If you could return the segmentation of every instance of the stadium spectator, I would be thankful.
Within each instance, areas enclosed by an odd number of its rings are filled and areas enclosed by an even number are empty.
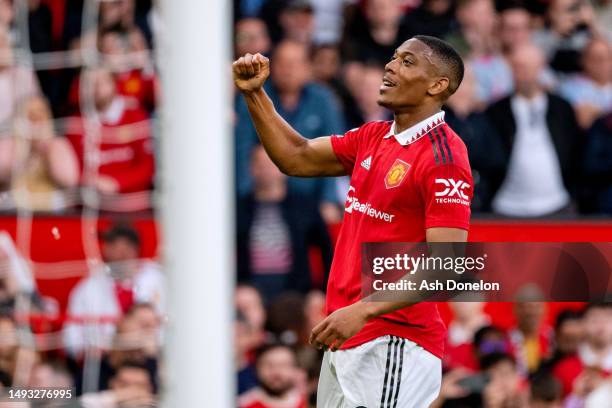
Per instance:
[[[315,25],[314,12],[312,5],[309,0],[289,0],[286,5],[280,10],[279,19],[279,23],[282,29],[283,39],[302,43],[307,45],[311,44],[313,38]]]
[[[337,134],[344,131],[344,123],[339,106],[331,91],[320,85],[310,81],[311,69],[307,47],[297,42],[284,41],[276,47],[272,64],[272,82],[265,87],[281,115],[297,130],[306,137],[312,138],[324,135]],[[254,185],[249,169],[250,157],[253,148],[258,142],[256,131],[250,120],[246,104],[241,97],[236,100],[237,123],[235,129],[236,145],[236,169],[238,193],[242,196],[252,192]],[[337,205],[338,201],[333,180],[324,178],[305,179],[292,177],[288,179],[288,192],[301,194],[316,202]],[[341,218],[339,211],[325,211],[327,221],[337,221]]]
[[[609,42],[604,39],[592,39],[582,51],[581,61],[582,71],[561,83],[559,90],[561,95],[567,99],[574,107],[578,122],[583,129],[588,129],[597,118],[612,111],[612,47]]]
[[[343,0],[310,0],[314,10],[315,22],[315,30],[313,38],[313,42],[317,45],[326,44],[339,43],[341,39],[346,6],[351,1]]]
[[[583,160],[583,164],[585,177],[583,184],[589,191],[590,200],[587,201],[592,204],[588,210],[612,214],[612,160],[609,159],[612,157],[612,113],[609,113],[596,121],[588,132],[587,143]]]
[[[15,247],[12,237],[5,231],[0,231],[0,314],[14,315],[17,313],[23,313],[24,308],[33,311],[44,311],[44,306],[41,298],[38,292],[36,283],[27,260],[21,255]]]
[[[492,136],[494,131],[487,116],[483,111],[485,107],[476,97],[476,79],[471,65],[465,65],[464,78],[460,87],[449,99],[444,107],[446,113],[445,120],[460,136],[466,145],[468,152],[474,180],[474,195],[471,205],[472,210],[479,211],[486,209],[486,203],[490,202],[492,180],[491,175],[499,168],[503,166],[504,160],[503,148],[498,138]]]
[[[384,74],[384,69],[375,65],[365,65],[361,70],[360,81],[360,85],[356,90],[355,97],[363,122],[390,120],[392,119],[390,112],[378,104],[378,91],[381,85],[382,78]]]
[[[366,0],[362,9],[357,10],[352,20],[347,21],[345,28],[342,52],[344,60],[349,64],[354,62],[376,64],[382,67],[388,62],[390,56],[394,54],[396,48],[410,36],[411,32],[408,26],[403,23],[403,12],[400,2],[395,0]]]
[[[564,310],[558,314],[555,322],[554,341],[554,349],[552,354],[549,359],[544,362],[540,367],[539,372],[547,372],[560,361],[567,357],[573,356],[577,352],[578,346],[582,342],[583,336],[583,328],[582,313],[570,310]]]
[[[66,349],[73,355],[77,356],[88,346],[106,349],[110,346],[117,321],[136,303],[152,303],[160,315],[165,309],[165,290],[164,277],[157,264],[151,261],[138,259],[140,254],[140,238],[137,232],[129,226],[116,225],[103,234],[102,257],[106,264],[94,269],[90,275],[79,282],[70,293],[67,311],[68,320],[63,329],[63,338]]]
[[[240,20],[236,23],[234,31],[235,44],[235,51],[236,55],[244,55],[247,53],[255,54],[256,53],[260,53],[264,55],[269,55],[271,48],[271,41],[265,24],[262,19],[254,18],[245,18]]]
[[[417,9],[408,13],[405,18],[406,24],[411,30],[414,35],[428,35],[443,38],[450,33],[455,22],[454,11],[454,3],[450,0],[423,0]]]
[[[513,5],[502,10],[499,14],[499,38],[502,51],[505,54],[509,53],[514,47],[521,46],[530,43],[532,39],[531,16],[527,9]]]
[[[448,368],[461,367],[474,368],[473,344],[475,333],[480,329],[490,324],[490,318],[483,312],[484,302],[451,302],[449,305],[453,314],[453,319],[448,327],[448,334],[445,354],[444,359],[444,366]]]
[[[257,386],[257,378],[253,358],[253,352],[263,344],[264,336],[263,331],[255,328],[251,324],[241,312],[237,311],[234,327],[234,350],[235,368],[237,375],[237,389],[239,395]]]
[[[331,263],[331,244],[326,225],[321,217],[317,203],[308,197],[289,191],[287,187],[287,179],[273,163],[260,145],[252,151],[251,172],[254,182],[254,193],[245,197],[239,201],[237,218],[238,270],[239,280],[253,284],[268,303],[285,290],[296,290],[305,293],[312,287],[309,251],[317,247],[323,259],[325,271],[328,271]]]
[[[488,383],[484,389],[482,394],[483,408],[512,407],[519,407],[524,406],[528,398],[526,384],[521,377],[517,368],[515,360],[511,355],[503,353],[493,353],[483,357],[480,362],[480,366],[489,379]]]
[[[142,311],[144,311],[146,306],[139,305],[135,305],[118,324],[111,349],[104,353],[100,362],[99,383],[98,389],[103,390],[108,389],[113,378],[120,367],[127,362],[137,363],[148,370],[153,386],[153,390],[157,390],[158,355],[160,351],[158,346],[159,336],[158,329],[152,332],[144,330],[137,319],[136,315]],[[155,311],[149,307],[149,311],[155,316]],[[85,369],[83,375],[78,378],[80,379],[87,375]]]
[[[548,8],[546,13],[547,25],[544,29],[539,30],[534,33],[534,42],[544,53],[547,61],[555,71],[566,73],[579,71],[579,58],[580,52],[586,45],[592,35],[596,33],[594,13],[590,2],[579,0],[553,0],[548,3]]]
[[[546,374],[537,375],[530,381],[529,396],[529,408],[561,408],[562,400],[562,391],[561,384],[550,374],[546,373]]]
[[[70,372],[62,360],[49,360],[39,362],[33,367],[28,384],[28,388],[70,388],[74,386],[74,382]]]
[[[546,310],[546,303],[538,302],[519,302],[514,303],[514,312],[517,322],[516,327],[510,330],[509,335],[517,361],[517,369],[524,375],[535,372],[539,367],[542,361],[549,357],[551,352],[553,331],[543,323],[544,314]]]
[[[97,135],[88,130],[86,125],[91,120],[83,117],[71,121],[66,134],[72,144],[77,160],[82,184],[95,187],[104,199],[120,193],[145,192],[152,186],[154,167],[150,126],[146,114],[143,110],[130,108],[125,98],[119,95],[113,78],[108,70],[99,69],[92,72],[90,78],[93,82],[93,101],[95,112],[101,123],[99,130],[99,143],[93,144]],[[149,208],[148,196],[134,196],[122,203],[117,203],[111,200],[108,205],[111,210],[120,211]],[[91,153],[97,153],[98,161],[91,160]]]
[[[364,122],[354,97],[348,88],[341,74],[342,66],[340,51],[337,45],[328,44],[324,45],[315,46],[312,52],[312,56],[313,78],[320,83],[324,84],[331,88],[341,102],[341,107],[347,128],[355,128]]]
[[[512,95],[501,100],[489,107],[487,112],[491,123],[499,137],[504,149],[504,166],[492,175],[492,208],[496,213],[508,216],[529,217],[543,216],[565,211],[572,212],[572,197],[575,193],[575,185],[578,175],[580,136],[573,110],[567,101],[543,91],[540,78],[544,63],[543,55],[535,46],[527,45],[513,49],[510,58],[516,89]]]
[[[589,303],[584,314],[584,339],[578,347],[577,353],[561,360],[553,369],[553,373],[563,386],[564,396],[573,393],[582,398],[600,382],[602,378],[612,372],[612,305],[608,303]]]
[[[49,106],[44,96],[30,96],[20,102],[14,119],[12,137],[0,138],[0,183],[6,190],[10,190],[10,199],[4,205],[28,209],[35,211],[56,211],[64,209],[74,201],[63,189],[77,186],[77,169],[70,144],[63,138],[56,137]]]
[[[18,103],[28,97],[33,95],[40,94],[38,81],[32,71],[28,68],[15,64],[14,55],[11,45],[10,34],[7,26],[0,23],[0,134],[4,134],[8,131],[12,130],[12,121],[15,114]]]
[[[295,353],[290,347],[278,344],[273,344],[262,347],[258,352],[256,360],[256,367],[259,385],[239,397],[237,405],[241,408],[306,408],[306,398],[303,388],[303,384],[300,384],[300,371],[297,365]]]
[[[29,327],[22,325],[18,327],[16,322],[12,317],[5,315],[0,315],[0,371],[8,374],[12,387],[26,386],[29,380],[30,373],[35,364],[39,361],[39,354],[31,345],[27,346],[21,342],[25,335],[29,334]]]
[[[510,69],[501,52],[500,42],[496,33],[498,18],[492,0],[463,0],[458,2],[456,14],[459,27],[446,38],[464,56],[471,65],[476,79],[476,96],[479,101],[487,104],[495,101],[509,94],[512,89],[512,77]]]
[[[238,282],[235,292],[235,305],[238,312],[242,314],[251,326],[256,330],[263,330],[266,320],[266,311],[263,304],[263,300],[259,292],[253,286]]]
[[[110,389],[106,391],[102,391],[98,393],[88,393],[81,396],[79,402],[83,408],[110,408],[133,407],[142,407],[155,406],[156,397],[153,392],[154,387],[148,371],[142,364],[127,362],[120,366],[110,382]]]

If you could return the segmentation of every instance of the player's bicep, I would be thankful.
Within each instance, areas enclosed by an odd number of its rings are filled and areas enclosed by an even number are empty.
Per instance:
[[[303,162],[302,171],[306,174],[299,174],[302,176],[338,176],[347,174],[346,170],[334,151],[330,135],[309,140],[305,146],[302,155]]]

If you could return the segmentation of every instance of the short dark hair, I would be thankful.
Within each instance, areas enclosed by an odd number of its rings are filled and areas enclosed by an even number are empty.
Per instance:
[[[555,322],[555,330],[558,331],[562,326],[564,324],[569,321],[574,320],[581,320],[583,316],[582,312],[568,309],[564,309],[557,316]]]
[[[127,224],[121,223],[117,223],[110,228],[101,235],[102,240],[107,243],[112,243],[119,239],[125,239],[135,246],[139,248],[141,243],[140,238],[138,233],[134,228]]]
[[[442,63],[441,74],[448,77],[449,81],[446,96],[447,98],[454,93],[459,87],[462,81],[464,74],[464,64],[462,59],[458,52],[447,42],[435,37],[423,35],[418,35],[413,37],[415,39],[427,45],[433,52],[435,57]]]
[[[275,340],[271,340],[270,342],[265,343],[261,346],[255,350],[255,363],[257,364],[261,359],[264,355],[271,351],[278,349],[283,349],[289,351],[293,355],[296,365],[297,363],[297,358],[295,349],[289,345],[283,343]]]
[[[494,352],[484,356],[480,358],[479,364],[481,370],[487,370],[503,362],[508,362],[514,367],[516,367],[516,361],[513,356],[507,353],[501,352]]]
[[[558,380],[548,372],[544,372],[536,375],[530,380],[531,398],[532,401],[541,401],[551,403],[559,401],[562,396],[562,387]]]

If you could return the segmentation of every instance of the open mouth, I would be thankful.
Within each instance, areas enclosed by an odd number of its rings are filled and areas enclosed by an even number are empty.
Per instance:
[[[387,78],[385,76],[382,81],[382,86],[388,88],[397,86],[395,85],[397,84]]]

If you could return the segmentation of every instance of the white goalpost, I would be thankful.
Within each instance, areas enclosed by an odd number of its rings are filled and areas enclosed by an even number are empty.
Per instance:
[[[233,351],[233,284],[234,280],[233,245],[233,170],[231,149],[230,94],[230,35],[231,29],[230,6],[229,1],[188,0],[161,0],[161,33],[158,46],[158,58],[162,82],[162,153],[161,206],[163,222],[164,258],[168,282],[168,315],[164,378],[163,407],[209,407],[222,408],[234,406]]]

